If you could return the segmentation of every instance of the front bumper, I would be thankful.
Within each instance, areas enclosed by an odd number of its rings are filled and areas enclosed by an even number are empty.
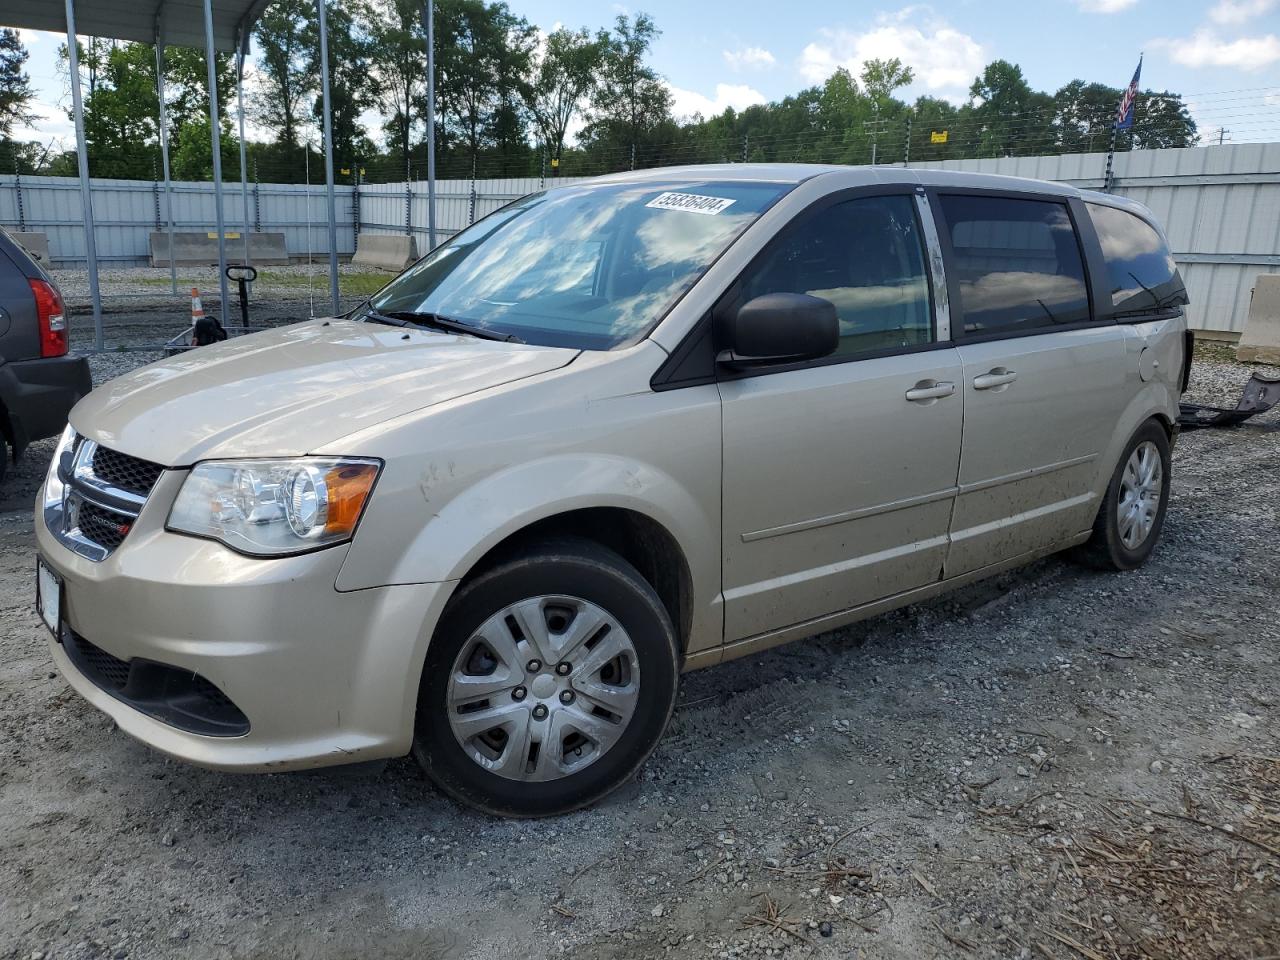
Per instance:
[[[62,357],[13,361],[0,365],[0,401],[7,412],[14,442],[14,456],[19,455],[30,442],[56,435],[62,431],[72,407],[93,388],[87,359],[81,357]]]
[[[399,585],[342,593],[334,587],[347,547],[337,547],[302,556],[269,560],[243,557],[217,543],[165,532],[162,526],[181,474],[164,475],[122,546],[100,563],[78,556],[55,539],[39,515],[35,523],[41,557],[62,579],[63,641],[50,637],[51,656],[72,687],[132,736],[169,755],[212,769],[266,771],[316,767],[402,755],[410,748],[418,684],[427,643],[452,584]],[[242,712],[248,732],[199,733],[152,702],[139,709],[77,656],[69,630],[115,661],[131,664],[146,661],[202,677]]]

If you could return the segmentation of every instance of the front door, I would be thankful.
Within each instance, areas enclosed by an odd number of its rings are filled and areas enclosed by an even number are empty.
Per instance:
[[[744,273],[733,301],[738,304],[770,292],[800,292],[828,299],[837,306],[842,337],[835,355],[812,363],[722,379],[723,439],[723,577],[727,642],[752,637],[938,581],[941,575],[959,462],[961,429],[961,362],[955,347],[938,342],[917,202],[910,195],[878,195],[833,202],[798,219]]]
[[[954,312],[963,386],[964,428],[958,492],[945,573],[949,578],[1051,546],[1088,529],[1098,508],[1094,488],[1104,454],[1125,401],[1127,366],[1123,331],[1113,325],[1093,325],[1080,246],[1066,202],[1052,198],[997,196],[971,193],[940,196],[938,203]]]

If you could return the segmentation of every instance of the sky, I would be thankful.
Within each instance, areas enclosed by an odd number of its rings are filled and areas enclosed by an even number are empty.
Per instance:
[[[662,31],[651,60],[671,88],[677,117],[775,100],[822,81],[841,65],[857,73],[865,59],[899,57],[915,71],[916,81],[898,96],[930,95],[965,102],[970,83],[986,63],[998,57],[1019,63],[1032,87],[1051,92],[1075,78],[1122,87],[1128,84],[1140,53],[1144,55],[1142,88],[1173,90],[1185,96],[1203,134],[1236,142],[1280,140],[1280,0],[936,0],[929,4],[855,3],[844,0],[646,0],[634,6],[591,0],[507,0],[512,10],[546,32],[560,26],[606,27],[620,13],[648,12]],[[15,134],[21,139],[74,141],[66,112],[70,97],[56,58],[60,35],[23,31],[31,56],[27,68],[39,98],[37,124]]]

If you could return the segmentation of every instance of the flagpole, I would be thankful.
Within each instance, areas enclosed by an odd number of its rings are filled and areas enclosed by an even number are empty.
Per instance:
[[[1107,156],[1103,188],[1103,192],[1110,192],[1113,181],[1113,165],[1118,133],[1118,124],[1113,122],[1110,139],[1109,150]]]
[[[1139,61],[1131,82],[1122,95],[1112,127],[1103,186],[1103,192],[1110,192],[1114,182],[1114,158],[1119,130],[1132,128],[1134,120],[1134,112],[1140,81],[1143,58],[1144,54],[1140,53]]]

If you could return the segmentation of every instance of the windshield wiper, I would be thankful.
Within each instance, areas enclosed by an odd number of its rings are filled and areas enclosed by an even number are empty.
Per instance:
[[[412,311],[390,311],[384,314],[372,310],[368,316],[383,321],[399,321],[401,325],[409,324],[440,329],[445,331],[464,334],[483,339],[515,343],[525,342],[513,334],[503,333],[447,317],[436,313]]]

